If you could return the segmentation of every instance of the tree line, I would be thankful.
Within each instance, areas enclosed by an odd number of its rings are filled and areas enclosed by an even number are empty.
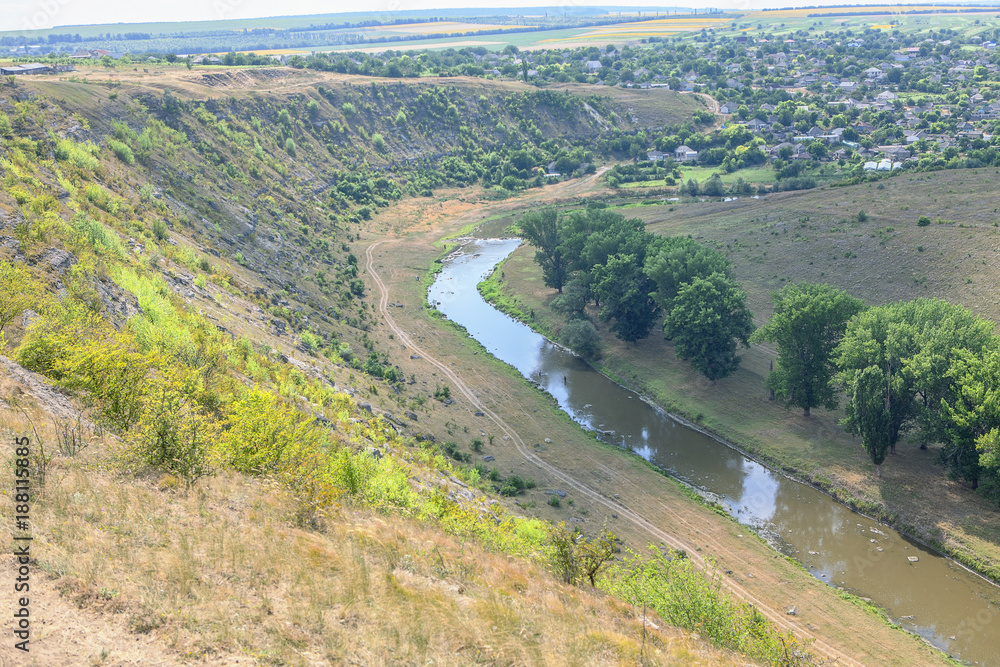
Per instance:
[[[923,449],[934,443],[942,443],[939,460],[947,466],[951,475],[992,497],[1000,497],[1000,338],[993,333],[994,324],[960,306],[937,299],[920,299],[866,308],[861,301],[827,285],[791,284],[773,295],[775,305],[773,318],[753,336],[753,340],[777,343],[777,364],[767,384],[787,406],[801,407],[808,416],[811,407],[836,408],[841,390],[847,395],[845,427],[860,437],[865,449],[881,475],[881,464],[907,434]]]
[[[591,204],[588,209],[561,213],[549,208],[525,214],[518,225],[524,238],[536,248],[535,260],[541,267],[545,284],[560,292],[550,306],[571,316],[563,330],[564,341],[588,357],[597,354],[597,331],[584,312],[591,303],[619,339],[634,342],[646,337],[658,322],[677,355],[713,381],[733,373],[739,367],[738,345],[774,342],[779,357],[766,382],[774,398],[809,415],[812,408],[838,409],[841,396],[846,397],[844,427],[859,438],[880,476],[882,463],[905,436],[923,449],[940,442],[939,458],[951,475],[991,498],[1000,499],[1000,337],[994,333],[994,324],[959,306],[936,298],[871,306],[832,286],[806,283],[790,284],[773,294],[774,312],[767,324],[755,331],[745,294],[737,282],[727,257],[686,237],[661,238],[644,230],[644,223]]]
[[[585,308],[593,302],[601,321],[611,322],[610,329],[620,339],[633,343],[646,337],[658,322],[668,340],[673,340],[676,353],[713,381],[733,373],[739,365],[738,342],[747,348],[754,327],[743,290],[735,280],[729,260],[720,253],[686,237],[663,238],[647,232],[641,219],[628,219],[597,204],[586,209],[560,213],[551,208],[528,213],[518,222],[523,237],[537,249],[535,259],[542,270],[544,283],[560,292],[551,306],[571,315],[564,334],[567,344],[588,354],[596,353],[596,330],[586,316]]]

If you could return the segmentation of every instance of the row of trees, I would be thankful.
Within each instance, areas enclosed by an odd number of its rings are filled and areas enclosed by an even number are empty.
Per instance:
[[[754,328],[744,292],[734,278],[731,265],[723,255],[688,238],[665,238],[648,233],[642,220],[627,218],[597,206],[560,214],[554,208],[527,213],[519,223],[523,237],[537,249],[535,259],[541,268],[545,284],[560,293],[551,306],[571,315],[572,332],[586,326],[585,308],[592,302],[598,309],[599,320],[612,323],[610,329],[619,339],[634,342],[646,337],[656,323],[661,321],[666,338],[674,342],[676,354],[712,380],[727,376],[738,368],[737,342],[747,346]]]
[[[559,291],[551,306],[571,315],[564,331],[584,353],[593,353],[596,331],[584,312],[591,303],[618,338],[632,343],[646,337],[658,321],[677,355],[713,381],[738,369],[737,344],[775,342],[779,358],[766,383],[776,398],[809,414],[812,408],[837,409],[841,395],[847,394],[845,427],[859,437],[877,470],[902,437],[909,435],[923,447],[942,442],[941,458],[952,474],[991,496],[1000,493],[1000,341],[991,324],[963,307],[931,298],[867,308],[862,301],[828,285],[792,284],[774,294],[774,314],[767,324],[755,332],[743,290],[735,281],[730,263],[723,255],[686,237],[662,238],[645,231],[644,223],[593,205],[587,209],[560,213],[550,208],[526,214],[519,223],[522,235],[534,246],[545,284]]]
[[[755,333],[752,340],[775,342],[779,359],[767,382],[777,398],[808,413],[812,407],[836,408],[842,389],[848,397],[845,426],[860,439],[880,474],[880,465],[907,433],[924,448],[933,443],[943,443],[941,459],[954,475],[991,496],[1000,491],[1000,338],[993,333],[994,325],[960,306],[936,299],[921,299],[866,308],[862,302],[831,286],[804,284],[789,285],[774,295],[774,314],[769,322]]]

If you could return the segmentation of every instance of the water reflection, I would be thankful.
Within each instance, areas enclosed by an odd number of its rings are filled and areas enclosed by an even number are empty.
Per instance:
[[[485,348],[546,390],[572,418],[586,428],[597,431],[602,439],[629,449],[717,497],[740,522],[754,527],[782,552],[799,560],[820,580],[875,600],[900,624],[969,663],[1000,666],[1000,633],[994,632],[1000,589],[888,528],[852,512],[816,490],[775,473],[712,438],[681,425],[664,412],[645,403],[635,393],[619,387],[571,353],[485,304],[475,286],[520,243],[515,239],[474,241],[450,259],[429,292],[428,299],[450,318],[465,327]]]

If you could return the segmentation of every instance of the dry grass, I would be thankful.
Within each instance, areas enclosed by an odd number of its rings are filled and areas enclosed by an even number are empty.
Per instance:
[[[81,608],[96,627],[114,619],[123,631],[110,642],[127,643],[144,634],[163,644],[166,655],[229,664],[232,656],[249,656],[259,664],[632,664],[644,656],[648,664],[744,664],[677,630],[642,625],[636,610],[611,598],[558,583],[539,565],[497,554],[444,534],[434,524],[375,514],[357,507],[343,506],[320,533],[293,528],[294,503],[278,486],[225,472],[186,492],[170,478],[122,479],[106,466],[114,441],[87,434],[91,446],[75,457],[55,456],[50,466],[47,485],[32,507],[34,556],[66,600]],[[4,408],[0,430],[5,438],[33,430],[28,418],[38,427],[38,440],[52,442],[59,429],[39,406],[22,394],[25,411]],[[3,390],[8,397],[15,383],[5,377]],[[9,523],[11,510],[5,503],[0,520]],[[43,638],[37,647],[43,657],[50,648]]]

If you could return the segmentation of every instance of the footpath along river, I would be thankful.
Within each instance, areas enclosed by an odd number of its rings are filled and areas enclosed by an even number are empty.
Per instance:
[[[520,244],[520,239],[472,239],[450,255],[428,293],[428,300],[450,319],[466,328],[488,351],[549,392],[563,410],[586,429],[597,431],[601,439],[632,451],[716,498],[740,522],[753,528],[781,552],[798,560],[821,581],[867,598],[886,609],[891,619],[965,663],[1000,667],[1000,588],[951,560],[842,505],[817,490],[768,469],[721,442],[683,424],[596,371],[583,360],[485,303],[475,286]]]

